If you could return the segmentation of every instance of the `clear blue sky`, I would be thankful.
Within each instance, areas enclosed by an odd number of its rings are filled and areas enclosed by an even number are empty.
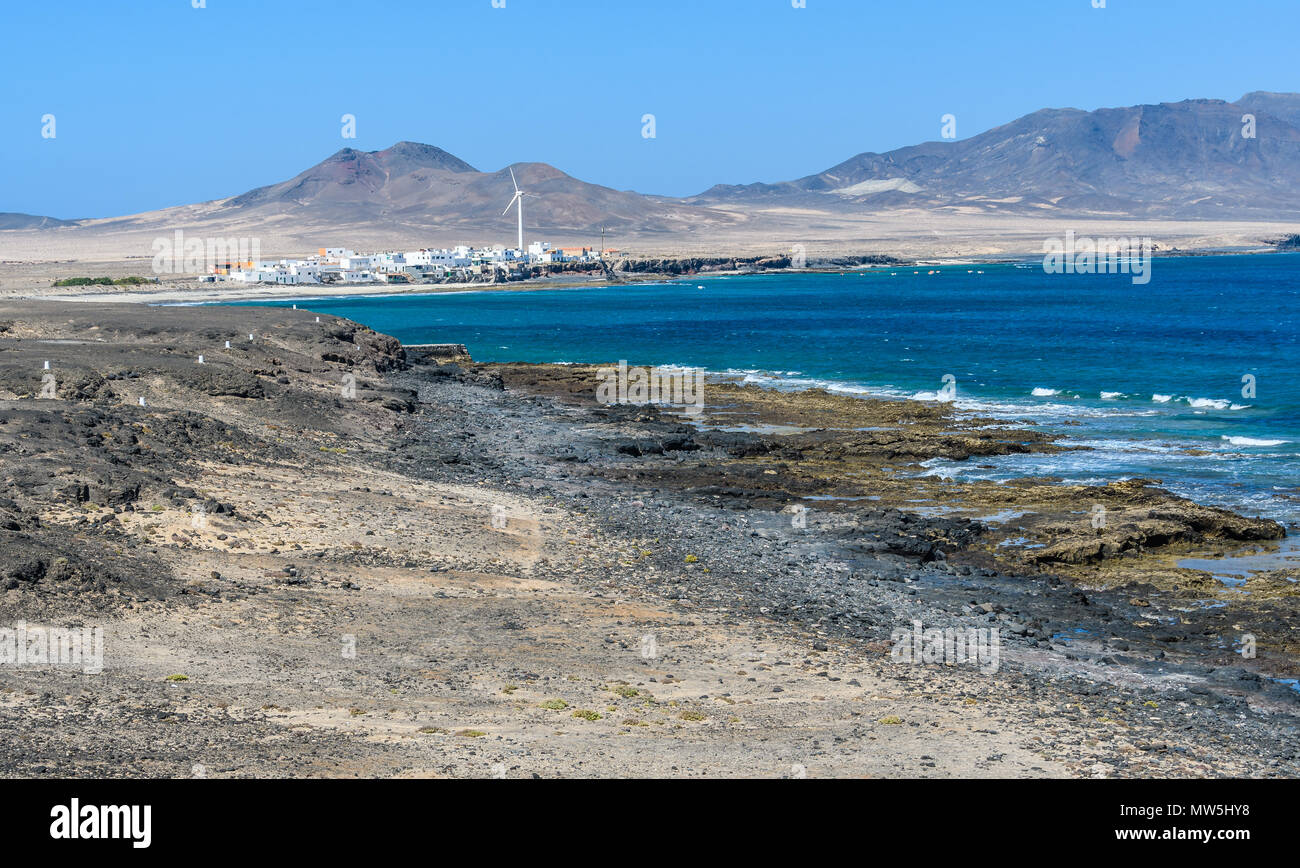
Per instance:
[[[375,151],[403,139],[439,145],[484,171],[518,161],[546,161],[587,181],[649,193],[687,195],[721,182],[782,181],[822,170],[851,156],[939,138],[941,115],[955,114],[961,139],[1043,107],[1093,108],[1199,97],[1234,99],[1251,90],[1300,91],[1300,11],[1295,0],[1107,0],[1107,9],[1093,9],[1091,0],[810,0],[799,10],[788,0],[507,0],[503,10],[484,0],[211,0],[198,10],[185,0],[4,0],[5,46],[0,55],[0,209],[68,218],[122,214],[227,196],[290,177],[346,145]],[[343,113],[357,116],[357,138],[346,142],[340,134]],[[641,116],[657,117],[657,139],[641,138]],[[41,117],[55,114],[57,138],[41,138]]]

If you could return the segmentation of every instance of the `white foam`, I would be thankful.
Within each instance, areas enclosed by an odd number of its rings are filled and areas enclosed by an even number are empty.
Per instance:
[[[1229,436],[1225,435],[1221,438],[1233,446],[1248,447],[1256,446],[1261,447],[1272,447],[1282,445],[1289,441],[1276,439],[1261,439],[1237,436]]]
[[[1074,447],[1082,447],[1094,451],[1092,457],[1096,457],[1098,453],[1140,453],[1157,454],[1173,458],[1186,457],[1179,454],[1186,448],[1186,444],[1155,440],[1134,440],[1087,438],[1064,438],[1059,442],[1063,445]]]
[[[1230,401],[1221,399],[1197,398],[1192,399],[1188,399],[1188,403],[1195,408],[1228,409],[1231,403]]]
[[[1116,400],[1122,397],[1124,393],[1118,392],[1101,391],[1100,396],[1101,400]]]
[[[793,376],[801,372],[733,368],[724,371],[707,373],[711,377],[786,391],[821,389],[833,393],[864,397],[950,403],[956,410],[1009,419],[1033,418],[1046,422],[1066,419],[1140,417],[1159,416],[1162,411],[1155,409],[1135,409],[1091,407],[1073,402],[1081,395],[1038,387],[1034,391],[1036,398],[1057,397],[1056,401],[1023,401],[974,398],[966,394],[952,396],[950,392],[931,390],[914,391],[893,386],[873,386],[807,376]],[[1153,395],[1154,402],[1165,403],[1174,400],[1172,395]],[[1103,392],[1103,398],[1122,397],[1122,392]]]

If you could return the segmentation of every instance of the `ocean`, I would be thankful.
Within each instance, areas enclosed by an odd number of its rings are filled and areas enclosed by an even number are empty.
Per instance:
[[[922,472],[961,478],[1049,475],[1073,482],[1100,483],[1137,476],[1160,479],[1167,488],[1195,499],[1300,525],[1300,253],[1157,258],[1149,285],[1134,285],[1129,275],[1046,275],[1040,262],[876,268],[850,272],[693,277],[662,283],[513,292],[489,291],[295,300],[314,311],[347,317],[410,343],[465,343],[476,360],[593,363],[625,359],[634,364],[690,366],[773,388],[822,387],[851,394],[937,400],[949,374],[956,384],[955,408],[1007,420],[1029,420],[1088,450],[1054,455],[1010,456],[977,462],[932,461]]]

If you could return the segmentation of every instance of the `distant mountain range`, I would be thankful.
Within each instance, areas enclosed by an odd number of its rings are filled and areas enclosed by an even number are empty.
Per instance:
[[[140,232],[180,228],[197,231],[275,231],[305,238],[415,237],[510,240],[514,217],[501,214],[513,191],[509,168],[528,194],[524,206],[528,234],[596,237],[604,226],[623,236],[667,236],[758,228],[769,215],[780,213],[788,229],[792,213],[816,226],[816,214],[861,214],[898,209],[956,209],[964,213],[1006,213],[1075,216],[1289,220],[1300,217],[1300,94],[1255,92],[1235,102],[1200,100],[1097,110],[1045,109],[967,139],[924,143],[884,153],[862,153],[820,173],[787,182],[718,186],[686,199],[647,195],[587,183],[544,163],[518,163],[495,172],[483,172],[437,147],[404,141],[374,153],[345,148],[293,178],[230,198],[118,218],[72,221],[0,213],[0,230]],[[1242,117],[1254,115],[1254,138]]]
[[[798,206],[829,210],[904,207],[962,207],[978,209],[1162,217],[1273,218],[1300,214],[1300,95],[1256,92],[1234,102],[1198,100],[1092,111],[1047,108],[965,140],[927,143],[883,153],[863,153],[818,174],[788,182],[715,187],[686,201],[700,205]],[[1254,138],[1247,137],[1246,114],[1254,115]]]
[[[603,226],[624,236],[672,235],[703,227],[743,224],[744,216],[672,199],[619,191],[582,181],[544,163],[517,163],[495,172],[482,172],[437,146],[401,141],[387,149],[368,153],[347,147],[287,181],[255,189],[230,198],[121,217],[78,221],[50,221],[47,225],[97,233],[157,233],[179,228],[194,233],[254,235],[279,239],[314,239],[323,243],[338,238],[380,244],[400,238],[450,242],[513,241],[517,217],[502,213],[514,192],[511,171],[527,195],[524,202],[525,223],[531,239],[542,233],[598,239]],[[23,216],[6,229],[42,229],[41,218]]]

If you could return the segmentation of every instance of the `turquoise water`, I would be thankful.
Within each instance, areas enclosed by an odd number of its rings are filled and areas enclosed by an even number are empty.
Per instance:
[[[298,300],[303,307],[356,320],[408,342],[464,342],[478,361],[609,362],[695,366],[783,389],[819,385],[858,394],[936,399],[946,374],[956,378],[956,408],[1007,419],[1033,421],[1093,450],[1062,455],[1015,457],[976,463],[934,462],[925,472],[966,477],[1047,474],[1074,481],[1101,482],[1137,475],[1160,478],[1173,490],[1256,514],[1300,523],[1300,313],[1300,254],[1157,258],[1150,284],[1136,287],[1127,275],[1047,275],[1039,263],[872,269],[844,274],[797,274],[689,278],[662,284],[515,292],[487,292]],[[1242,379],[1254,377],[1253,397]]]

